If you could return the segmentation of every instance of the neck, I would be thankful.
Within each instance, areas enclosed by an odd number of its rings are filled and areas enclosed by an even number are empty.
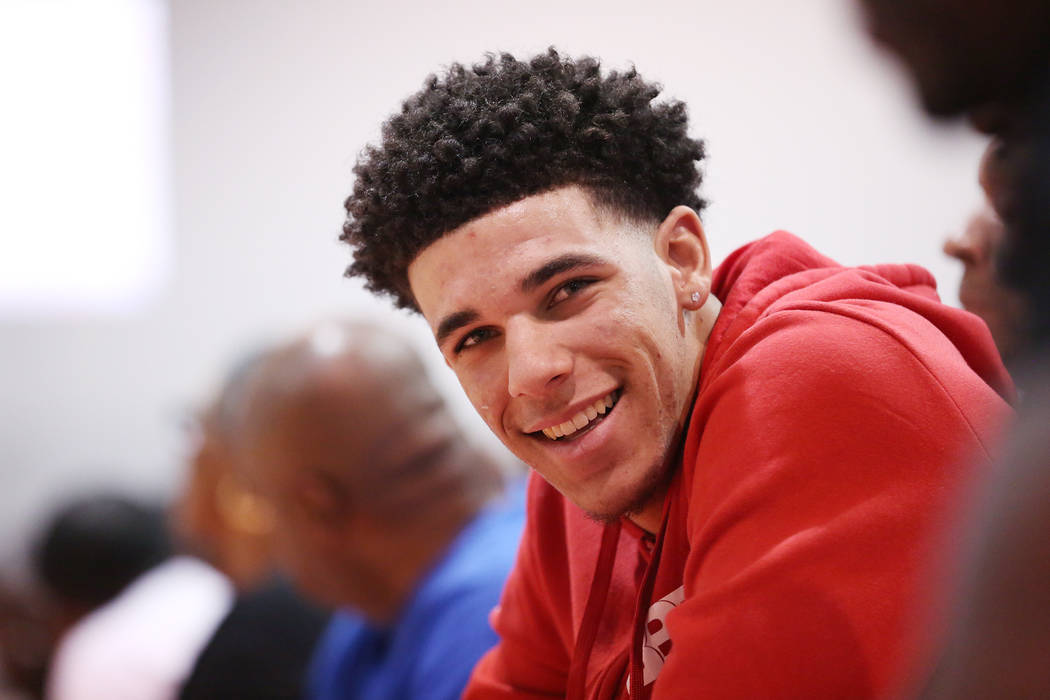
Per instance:
[[[402,507],[385,514],[381,528],[387,537],[376,538],[376,547],[372,553],[376,571],[382,571],[384,593],[368,616],[378,623],[388,624],[394,621],[414,594],[423,579],[445,554],[452,543],[485,505],[501,492],[502,482],[498,473],[491,469],[483,456],[455,450],[450,454],[461,465],[476,467],[476,471],[453,468],[438,470],[448,475],[461,475],[467,477],[442,479],[426,484],[427,501],[409,515]],[[398,553],[395,559],[390,552]]]
[[[666,484],[657,492],[643,508],[636,512],[628,514],[627,518],[644,530],[650,534],[654,535],[658,533],[662,524],[662,520],[663,510],[668,491]]]
[[[695,321],[697,328],[697,335],[701,345],[700,355],[700,359],[702,359],[709,337],[718,318],[722,309],[722,302],[713,294],[709,294],[704,304],[695,312]]]
[[[373,603],[365,613],[376,624],[386,626],[394,623],[415,594],[424,579],[445,554],[454,540],[475,515],[476,511],[451,513],[439,521],[429,519],[425,527],[404,530],[399,537],[387,541],[373,553],[382,560],[375,567],[383,567],[382,574],[377,581]],[[398,527],[396,523],[387,527]]]

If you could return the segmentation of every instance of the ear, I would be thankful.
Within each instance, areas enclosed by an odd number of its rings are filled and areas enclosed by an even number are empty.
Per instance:
[[[695,211],[685,206],[676,206],[658,227],[654,237],[655,253],[668,267],[679,305],[684,308],[695,310],[703,306],[710,293],[712,272],[709,250],[702,224]]]

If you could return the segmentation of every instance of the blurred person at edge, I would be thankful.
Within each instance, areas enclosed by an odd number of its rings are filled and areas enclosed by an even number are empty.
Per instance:
[[[1003,285],[994,270],[994,256],[1003,236],[1003,226],[995,212],[988,207],[983,207],[971,216],[961,234],[944,240],[943,250],[946,255],[959,261],[964,266],[958,292],[959,300],[964,309],[979,316],[987,324],[1005,364],[1010,365],[1020,340],[1017,320],[1020,316],[1020,300],[1017,294]]]
[[[786,231],[773,232],[731,253],[716,270],[711,263],[699,191],[703,144],[689,135],[686,107],[636,72],[603,70],[597,58],[566,58],[553,49],[528,58],[491,54],[476,65],[453,64],[405,100],[357,162],[343,238],[356,247],[350,271],[403,308],[421,312],[474,407],[497,436],[535,471],[529,487],[529,515],[519,558],[493,620],[502,639],[475,670],[464,697],[681,698],[879,697],[908,659],[921,624],[908,608],[932,541],[972,473],[957,457],[995,441],[1011,387],[983,322],[938,302],[931,274],[914,265],[840,266]]]
[[[42,592],[38,586],[7,574],[0,578],[0,700],[42,700],[47,670],[58,632],[57,621],[44,603]]]
[[[947,239],[942,246],[945,254],[961,262],[963,271],[958,294],[960,302],[965,309],[981,317],[988,326],[1003,359],[1008,367],[1014,366],[1018,354],[1024,343],[1024,320],[1027,316],[1023,295],[1006,285],[997,273],[995,262],[1005,235],[1004,225],[991,204],[994,197],[999,196],[999,184],[988,170],[996,147],[994,142],[986,150],[979,169],[979,180],[988,202],[971,217],[961,235]]]
[[[925,699],[1050,697],[1050,450],[1050,196],[1050,0],[857,0],[864,10],[871,35],[900,59],[911,77],[927,113],[938,118],[966,115],[977,129],[995,136],[981,164],[981,181],[1005,229],[996,257],[1001,279],[1021,296],[1023,307],[1013,322],[1022,331],[1012,370],[1024,397],[1000,467],[963,536],[965,574],[953,580],[951,624],[929,680],[920,672],[917,684]]]
[[[46,681],[46,700],[173,700],[195,659],[230,606],[233,593],[226,578],[197,558],[174,555],[164,509],[136,502],[123,496],[106,494],[79,498],[61,508],[49,522],[33,552],[33,567],[53,601],[64,631],[59,638]]]
[[[179,700],[296,700],[304,694],[306,669],[313,649],[329,615],[301,598],[275,572],[272,550],[273,514],[240,481],[233,466],[231,450],[236,427],[244,411],[245,383],[262,355],[256,353],[235,365],[215,398],[199,417],[193,450],[187,465],[187,477],[174,509],[174,528],[183,547],[199,556],[230,578],[237,594],[232,606],[204,647],[179,692]]]
[[[524,517],[522,485],[505,490],[500,469],[465,439],[418,358],[404,340],[374,325],[333,322],[322,324],[289,344],[270,351],[251,376],[236,457],[237,464],[273,512],[275,555],[301,591],[325,605],[340,608],[315,652],[308,696],[314,700],[458,699],[476,660],[497,641],[488,621],[515,556]]]
[[[1027,343],[1045,344],[1050,330],[1050,277],[1046,273],[1046,260],[1050,258],[1050,199],[1050,159],[1046,158],[1050,133],[1050,0],[854,0],[861,8],[871,36],[900,60],[910,76],[926,113],[939,119],[965,115],[978,130],[996,137],[981,163],[981,179],[994,209],[1005,225],[1006,235],[999,253],[1003,281],[1018,289],[1029,301],[1028,315],[1024,320]]]

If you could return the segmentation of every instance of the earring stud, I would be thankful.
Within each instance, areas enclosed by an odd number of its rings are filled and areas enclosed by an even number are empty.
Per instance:
[[[696,291],[694,291],[691,295],[690,299],[694,303],[699,303],[700,299],[700,293]]]

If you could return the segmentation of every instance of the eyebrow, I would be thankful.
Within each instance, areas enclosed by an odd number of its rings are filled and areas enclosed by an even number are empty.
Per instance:
[[[569,253],[553,259],[545,263],[525,276],[520,283],[521,292],[527,293],[531,292],[552,278],[563,273],[580,268],[605,263],[601,258],[590,255]]]
[[[460,328],[474,321],[479,317],[479,313],[475,310],[471,309],[467,309],[450,314],[441,320],[435,333],[435,337],[438,345],[441,346],[448,337],[450,335]]]
[[[523,293],[530,293],[555,276],[575,269],[605,263],[603,259],[593,255],[569,253],[553,259],[545,263],[531,272],[523,278],[519,286]],[[436,343],[440,346],[457,330],[477,320],[480,316],[477,310],[467,308],[450,314],[442,319],[438,325],[435,334]]]

